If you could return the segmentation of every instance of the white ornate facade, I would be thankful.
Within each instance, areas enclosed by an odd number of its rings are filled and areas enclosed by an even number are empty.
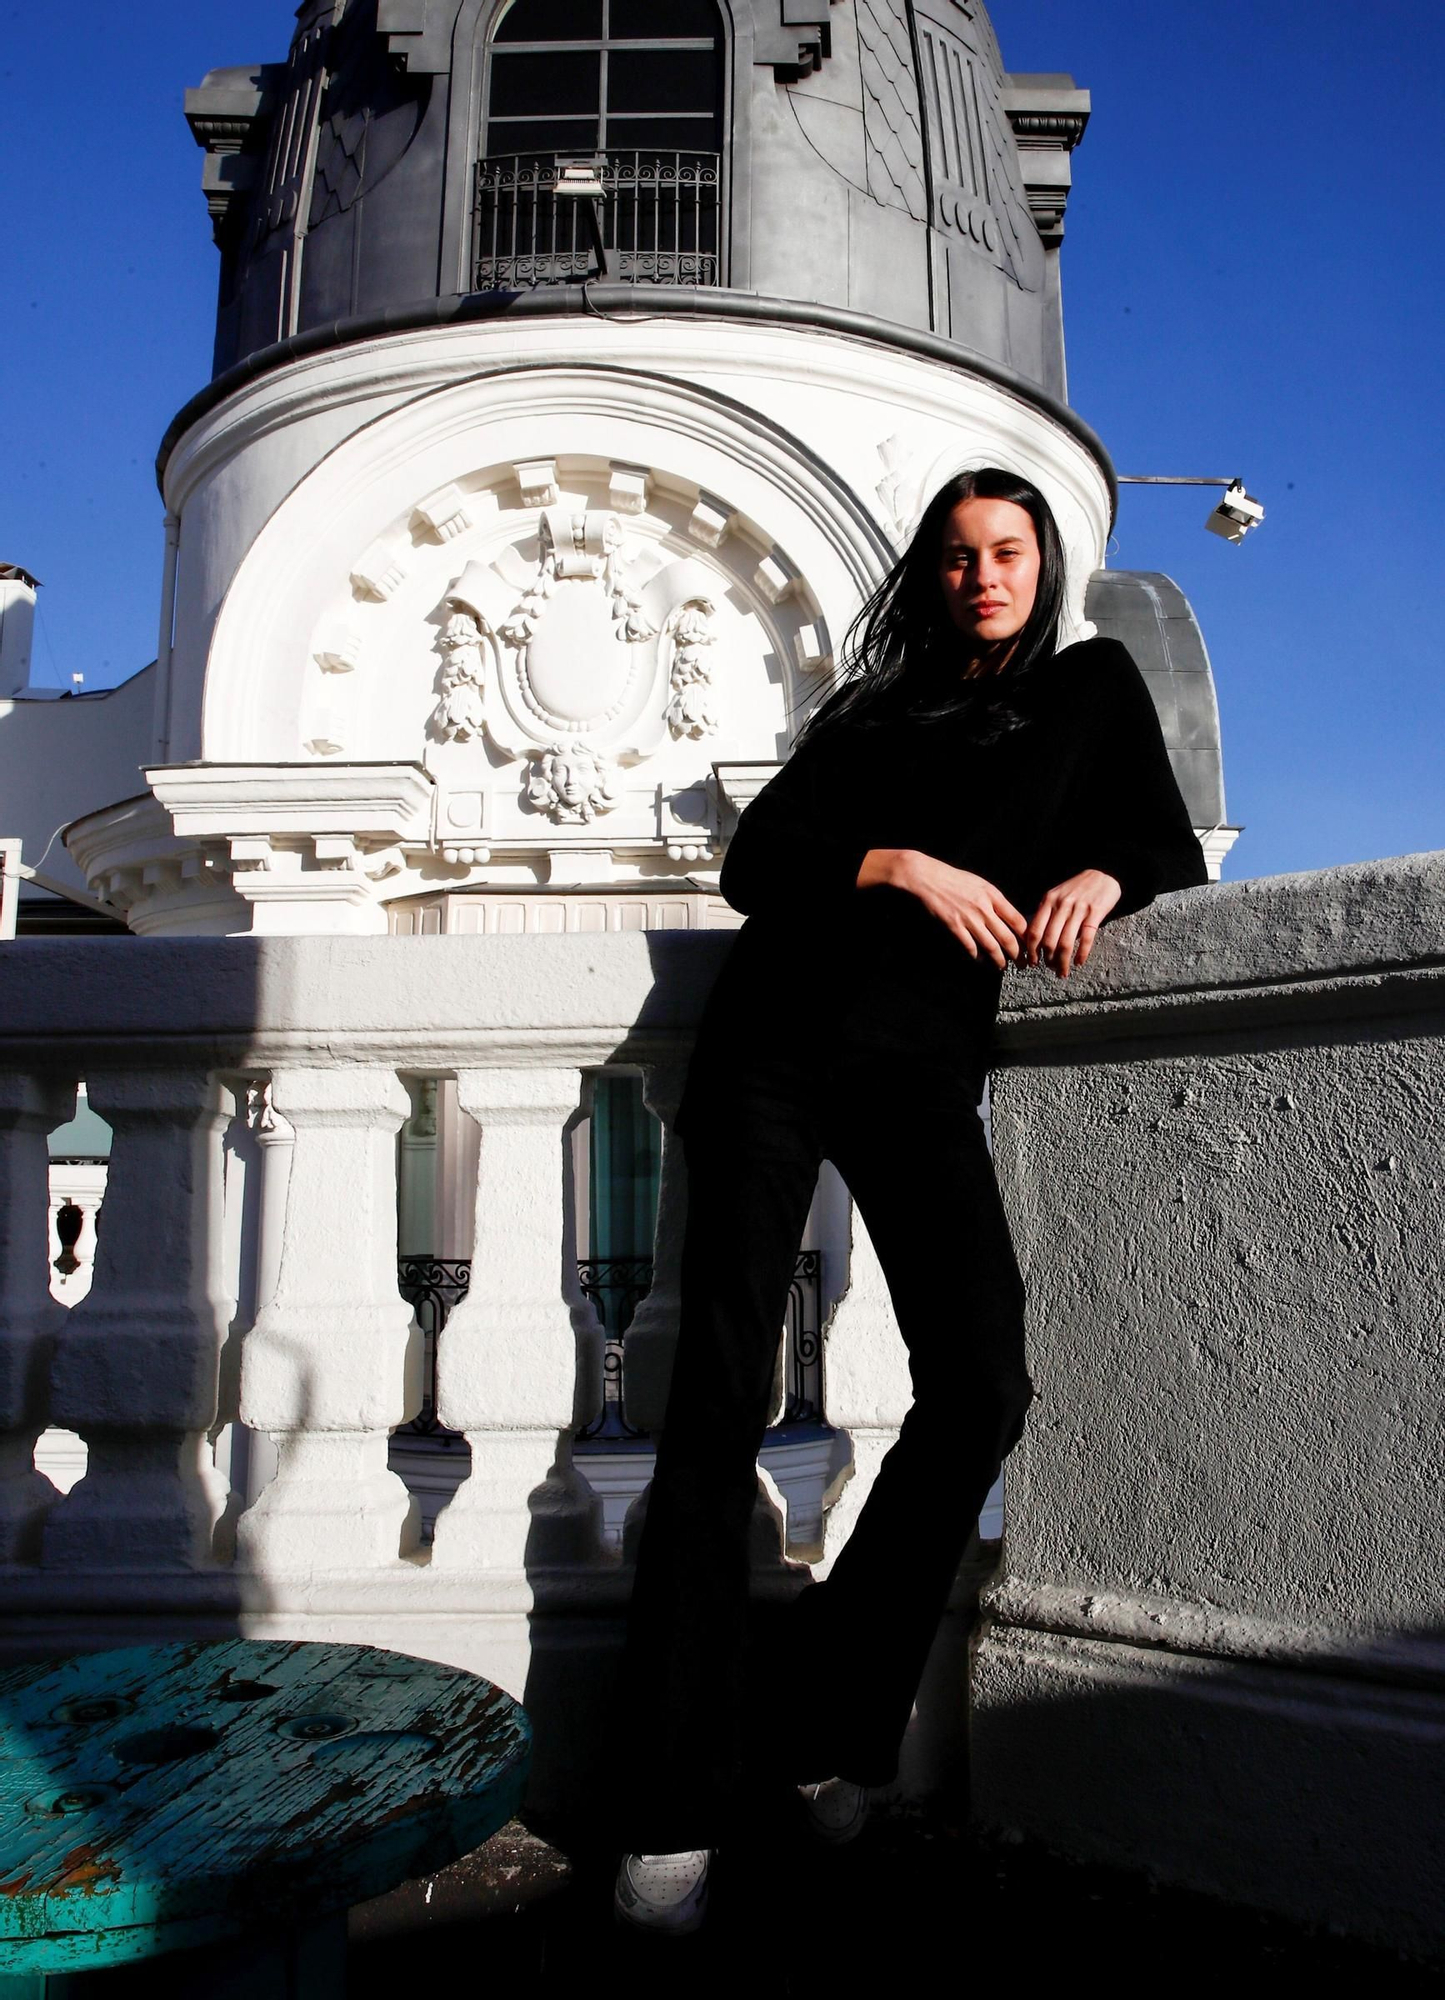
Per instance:
[[[166,754],[144,772],[152,798],[89,814],[66,836],[92,890],[146,935],[384,931],[388,905],[429,893],[713,879],[737,807],[780,758],[826,680],[841,634],[931,491],[962,465],[1003,458],[1039,481],[1055,505],[1069,546],[1073,629],[1109,526],[1106,475],[1079,440],[1026,401],[936,362],[801,328],[568,320],[465,326],[355,345],[268,374],[204,414],[170,454],[165,497],[179,524],[174,637],[164,692]]]

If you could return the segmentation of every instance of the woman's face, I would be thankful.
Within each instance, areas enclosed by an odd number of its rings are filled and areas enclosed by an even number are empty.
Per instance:
[[[1016,637],[1027,621],[1035,603],[1041,559],[1034,523],[1025,509],[1011,501],[975,497],[962,502],[951,511],[943,531],[939,572],[944,599],[952,623],[968,639],[988,646]]]

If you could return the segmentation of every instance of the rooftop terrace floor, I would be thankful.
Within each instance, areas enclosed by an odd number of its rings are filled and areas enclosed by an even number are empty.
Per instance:
[[[528,1991],[583,1990],[600,1975],[621,1977],[631,1993],[708,1994],[764,1987],[775,1994],[812,1996],[860,1973],[885,1973],[923,1986],[989,1978],[1103,1977],[1142,1984],[1275,1978],[1356,1977],[1389,1994],[1439,1993],[1439,1969],[1135,1877],[1067,1861],[1030,1844],[988,1839],[941,1814],[894,1808],[877,1814],[854,1846],[829,1852],[782,1814],[760,1817],[752,1845],[719,1854],[707,1923],[688,1939],[654,1939],[618,1928],[610,1905],[615,1857],[600,1851],[565,1856],[514,1821],[481,1850],[429,1881],[412,1883],[351,1913],[351,2000],[397,1994],[420,1977],[446,1991],[470,1991],[478,1978],[524,1980]]]

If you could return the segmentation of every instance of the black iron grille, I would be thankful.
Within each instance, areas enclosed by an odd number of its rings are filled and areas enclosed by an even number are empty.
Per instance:
[[[611,150],[603,163],[602,234],[618,280],[715,286],[721,284],[721,154],[695,151]],[[477,166],[474,289],[523,289],[550,283],[579,282],[595,270],[596,263],[582,200],[554,194],[559,171],[555,158],[519,154],[486,156]]]

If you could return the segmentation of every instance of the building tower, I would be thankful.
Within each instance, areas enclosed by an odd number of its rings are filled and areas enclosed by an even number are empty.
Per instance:
[[[153,749],[135,796],[78,820],[67,842],[92,890],[143,933],[626,928],[730,921],[714,881],[735,814],[777,764],[825,683],[844,629],[939,482],[965,465],[1001,461],[1037,480],[1056,509],[1070,558],[1069,633],[1130,620],[1202,829],[1224,820],[1208,660],[1177,591],[1112,575],[1087,599],[1112,519],[1113,477],[1104,448],[1066,404],[1058,263],[1071,160],[1089,104],[1067,76],[1008,77],[984,7],[960,0],[304,0],[286,61],[211,73],[186,99],[222,263],[214,380],[171,425],[159,458],[170,529]]]

